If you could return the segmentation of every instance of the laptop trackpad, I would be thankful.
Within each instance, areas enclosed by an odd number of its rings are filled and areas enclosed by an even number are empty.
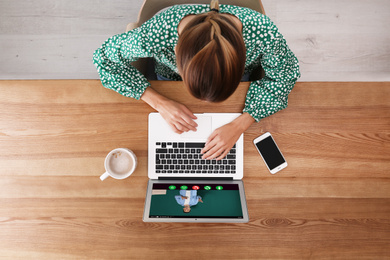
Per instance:
[[[181,138],[190,139],[203,139],[205,140],[211,135],[212,131],[212,117],[210,116],[200,114],[196,114],[197,118],[195,121],[198,125],[197,130],[196,132],[192,131],[182,133],[180,136]]]

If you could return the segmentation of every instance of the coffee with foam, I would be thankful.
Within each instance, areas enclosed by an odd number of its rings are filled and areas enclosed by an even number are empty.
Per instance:
[[[118,151],[112,154],[108,161],[108,167],[111,173],[118,175],[124,175],[128,174],[131,170],[133,166],[133,162],[131,157],[126,153],[119,151]]]
[[[122,179],[126,178],[131,175],[134,171],[137,165],[137,158],[134,153],[130,150],[126,148],[118,148],[111,151],[106,157],[105,162],[105,167],[106,171],[103,175],[99,176],[102,181],[110,176],[116,179]]]

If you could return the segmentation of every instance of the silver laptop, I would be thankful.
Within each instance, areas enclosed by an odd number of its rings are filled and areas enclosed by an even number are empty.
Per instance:
[[[196,114],[198,127],[196,132],[192,131],[177,135],[159,113],[150,113],[149,117],[148,134],[148,175],[149,179],[143,221],[148,222],[249,222],[243,182],[241,180],[243,176],[243,134],[238,140],[227,156],[221,160],[202,160],[200,152],[210,134],[216,129],[232,121],[240,115],[239,113],[212,113]]]

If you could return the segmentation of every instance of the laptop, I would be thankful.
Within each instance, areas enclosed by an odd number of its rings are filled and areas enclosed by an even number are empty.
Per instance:
[[[225,158],[221,160],[202,160],[200,151],[204,146],[207,139],[214,130],[232,121],[240,115],[240,113],[210,113],[196,114],[198,127],[196,132],[191,131],[180,134],[175,133],[159,113],[150,113],[148,127],[148,175],[149,179],[145,203],[143,221],[148,222],[228,222],[241,223],[249,221],[243,182],[243,133]]]

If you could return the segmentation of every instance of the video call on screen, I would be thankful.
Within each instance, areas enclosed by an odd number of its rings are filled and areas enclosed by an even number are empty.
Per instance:
[[[150,210],[149,215],[150,218],[243,218],[243,216],[239,188],[238,184],[190,184],[186,183],[160,184],[154,183],[152,189],[152,193]],[[191,208],[189,212],[185,212],[184,209],[186,206]]]

